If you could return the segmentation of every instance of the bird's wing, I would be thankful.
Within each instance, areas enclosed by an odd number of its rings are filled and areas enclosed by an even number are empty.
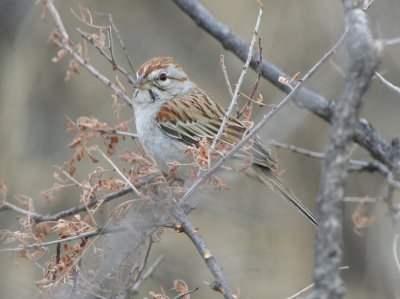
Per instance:
[[[187,145],[191,145],[198,146],[201,140],[205,137],[212,143],[219,130],[225,114],[225,110],[208,95],[203,90],[196,88],[184,96],[175,98],[164,103],[156,116],[156,121],[163,132],[169,136]],[[254,139],[251,146],[244,146],[236,155],[236,157],[244,158],[250,154],[252,155],[253,163],[273,169],[276,168],[276,163],[271,157],[269,149],[262,144],[258,139]],[[219,143],[231,146],[239,142],[248,131],[245,125],[236,118],[230,117],[227,122]]]

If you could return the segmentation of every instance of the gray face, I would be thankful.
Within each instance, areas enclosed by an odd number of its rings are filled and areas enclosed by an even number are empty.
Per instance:
[[[142,72],[138,74],[138,78],[135,83],[136,88],[133,95],[134,105],[153,104],[167,101],[178,96],[184,96],[191,88],[195,87],[195,84],[191,82],[185,72],[180,67],[173,63],[158,68],[150,65],[141,68]],[[152,70],[149,73],[148,70]]]

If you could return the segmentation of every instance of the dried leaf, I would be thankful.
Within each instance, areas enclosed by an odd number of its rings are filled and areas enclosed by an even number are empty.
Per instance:
[[[358,203],[354,212],[352,215],[352,219],[354,224],[354,231],[356,234],[360,234],[360,229],[365,229],[372,225],[376,220],[375,217],[371,216],[368,215],[368,206],[365,200],[366,198],[365,199],[361,201]]]
[[[35,236],[37,240],[42,241],[50,234],[54,222],[50,221],[47,221],[43,222],[36,224],[35,229]]]
[[[7,184],[3,181],[0,180],[0,198],[5,199],[7,194],[8,188]]]
[[[39,248],[39,249],[34,251],[31,253],[26,249],[22,249],[22,250],[18,252],[17,256],[20,257],[25,258],[31,261],[35,261],[44,255],[47,251],[47,249],[45,248]]]
[[[116,222],[124,217],[125,217],[126,214],[132,206],[135,201],[133,200],[128,200],[116,206],[111,212],[110,216],[113,221]]]
[[[187,284],[182,280],[175,280],[173,284],[174,286],[173,285],[174,290],[175,290],[180,294],[184,294],[188,292],[189,290]],[[190,299],[190,295],[188,294],[183,296],[182,295],[181,299]]]
[[[289,85],[289,81],[290,82],[288,78],[283,76],[280,76],[278,79],[279,82],[286,85]]]

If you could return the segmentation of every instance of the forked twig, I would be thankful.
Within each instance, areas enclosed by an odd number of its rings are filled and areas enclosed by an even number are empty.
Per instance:
[[[246,108],[248,108],[252,103],[253,99],[256,94],[261,76],[261,71],[262,53],[261,38],[259,38],[258,41],[259,54],[259,58],[256,63],[257,65],[257,77],[253,85],[252,90],[249,97],[247,102],[246,103],[238,113],[237,116],[237,118],[241,118]]]
[[[125,77],[129,82],[129,83],[133,84],[134,80],[130,75],[125,69],[115,62],[115,59],[111,51],[112,47],[108,48],[110,49],[110,55],[107,54],[100,46],[96,45],[96,44],[92,37],[88,33],[83,31],[79,28],[75,29],[80,33],[81,37],[88,41],[91,44],[98,50],[100,54],[104,57],[112,64],[113,68],[117,69],[121,74],[125,76]],[[108,42],[112,43],[112,39]],[[111,34],[110,32],[109,35]]]
[[[152,274],[162,261],[164,258],[163,254],[162,256],[161,254],[154,262],[138,279],[129,290],[128,294],[133,295],[137,294],[140,287]]]
[[[243,82],[251,61],[255,44],[258,34],[259,27],[264,8],[262,4],[260,3],[259,13],[258,14],[256,23],[248,50],[247,59],[244,65],[241,73],[237,82],[229,107],[224,116],[221,124],[217,134],[214,139],[211,145],[210,149],[213,150],[221,137],[227,122],[233,111],[233,110],[237,103],[237,101],[240,91],[241,86]]]
[[[130,68],[134,75],[135,73],[136,75],[136,71],[133,65],[133,63],[129,55],[126,47],[121,36],[117,27],[113,21],[112,16],[110,13],[106,13],[96,12],[98,15],[107,16],[109,20],[109,22],[116,35],[119,42],[126,58],[130,67]]]
[[[129,96],[122,91],[117,85],[110,81],[107,77],[102,74],[92,65],[87,61],[70,45],[70,41],[64,25],[58,12],[54,6],[53,0],[43,0],[43,3],[50,13],[56,25],[58,31],[62,38],[61,41],[54,39],[53,42],[55,44],[60,48],[68,52],[78,63],[80,65],[88,71],[95,77],[99,80],[104,84],[112,89],[117,96],[122,99],[132,108],[132,102]]]

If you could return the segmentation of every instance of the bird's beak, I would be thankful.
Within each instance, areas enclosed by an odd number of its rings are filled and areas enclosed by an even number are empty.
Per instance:
[[[133,84],[135,89],[139,89],[142,90],[144,86],[147,81],[146,80],[143,76],[139,76],[134,82]]]

